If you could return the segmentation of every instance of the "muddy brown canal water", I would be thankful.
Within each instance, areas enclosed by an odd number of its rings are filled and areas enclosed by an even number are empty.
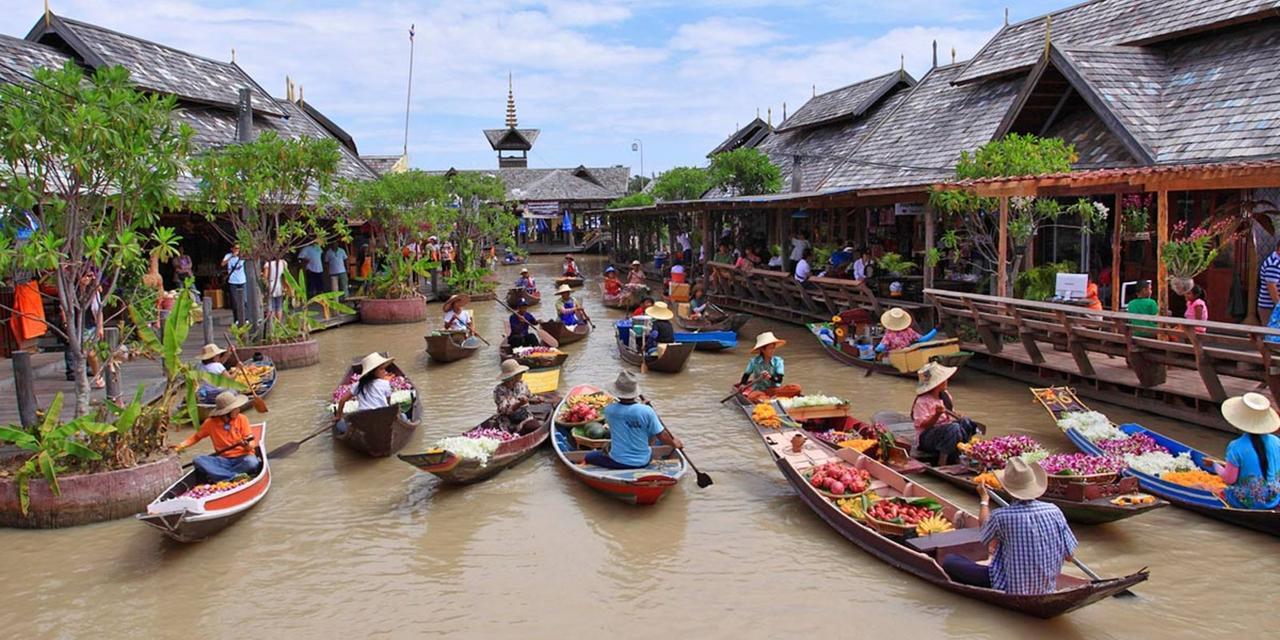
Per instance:
[[[741,374],[747,346],[727,353],[696,353],[681,375],[649,374],[641,384],[714,486],[698,490],[691,475],[654,508],[636,508],[602,497],[571,478],[546,451],[480,485],[451,490],[396,459],[366,459],[319,437],[288,458],[274,461],[272,493],[241,521],[207,542],[182,546],[131,520],[55,531],[0,530],[0,631],[7,638],[147,637],[151,638],[504,637],[548,638],[787,637],[1025,638],[1044,633],[1059,639],[1276,637],[1275,607],[1280,586],[1280,541],[1170,507],[1113,525],[1073,527],[1082,544],[1077,555],[1105,576],[1151,567],[1137,599],[1111,599],[1047,623],[946,593],[873,558],[839,536],[796,498],[739,410],[717,403]],[[390,351],[423,391],[426,419],[407,450],[422,448],[482,421],[493,409],[491,392],[499,361],[493,348],[448,366],[429,363],[423,351],[424,326],[354,326],[321,333],[322,365],[283,373],[271,401],[269,446],[298,438],[323,424],[330,394],[349,361],[372,350]],[[789,383],[850,399],[863,419],[879,409],[908,410],[913,383],[846,368],[827,358],[802,328],[755,319],[744,334],[774,329],[784,339]],[[989,425],[991,434],[1025,433],[1060,451],[1071,447],[1022,384],[965,370],[952,385],[960,409]],[[607,323],[621,313],[603,308],[594,279],[579,293],[601,330],[570,350],[560,387],[612,379],[621,365]],[[1228,437],[1115,406],[1097,405],[1114,419],[1139,421],[1210,451],[1221,451]],[[497,342],[505,315],[495,302],[473,304],[483,336]],[[976,511],[976,498],[925,477],[922,482]],[[534,274],[548,290],[559,261],[535,259]],[[515,280],[515,268],[505,267],[501,278]],[[553,313],[547,302],[535,314]]]

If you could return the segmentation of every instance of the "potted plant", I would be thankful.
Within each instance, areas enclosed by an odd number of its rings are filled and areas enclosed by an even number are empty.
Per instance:
[[[876,263],[877,267],[883,270],[890,278],[901,278],[917,268],[914,262],[904,258],[899,254],[895,252],[886,252]]]
[[[1184,295],[1194,287],[1194,278],[1209,268],[1218,255],[1218,249],[1214,247],[1213,238],[1207,235],[1194,235],[1182,240],[1170,240],[1163,245],[1162,259],[1168,272],[1170,287],[1180,295]]]
[[[1127,194],[1121,199],[1122,217],[1121,224],[1124,239],[1132,241],[1137,240],[1148,240],[1150,236],[1149,226],[1150,222],[1150,210],[1153,202],[1150,194]]]
[[[270,357],[278,369],[300,368],[318,364],[320,355],[318,343],[310,334],[320,326],[317,308],[331,312],[350,314],[356,311],[340,300],[341,292],[335,291],[326,292],[310,297],[306,295],[305,278],[301,269],[296,275],[286,270],[283,274],[285,295],[280,317],[257,325],[248,323],[230,326],[230,334],[234,343],[254,352]]]

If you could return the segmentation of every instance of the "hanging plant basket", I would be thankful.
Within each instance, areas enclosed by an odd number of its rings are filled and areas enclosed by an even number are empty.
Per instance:
[[[1184,295],[1190,291],[1195,285],[1194,279],[1187,277],[1181,277],[1169,276],[1169,286],[1174,292],[1180,295]]]

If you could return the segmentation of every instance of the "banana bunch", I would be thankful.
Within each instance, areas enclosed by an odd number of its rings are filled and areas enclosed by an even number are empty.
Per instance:
[[[954,530],[952,524],[939,514],[935,514],[924,519],[919,522],[916,527],[916,533],[921,536],[952,531]]]
[[[601,392],[589,394],[578,394],[569,397],[566,406],[574,406],[580,404],[584,404],[597,410],[601,410],[613,400],[608,394]]]
[[[273,368],[265,365],[254,365],[250,364],[243,367],[235,367],[228,370],[225,375],[237,381],[244,383],[249,387],[257,389],[263,380],[271,375]]]
[[[865,520],[866,515],[865,511],[869,505],[879,500],[879,496],[872,490],[862,495],[849,498],[837,499],[836,503],[841,512],[857,520]]]

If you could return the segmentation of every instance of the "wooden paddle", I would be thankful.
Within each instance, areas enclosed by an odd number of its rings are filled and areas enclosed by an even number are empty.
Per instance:
[[[543,344],[553,348],[559,348],[559,341],[553,337],[538,325],[531,323],[525,318],[512,309],[501,300],[495,300],[498,304],[511,313],[516,315],[519,319],[534,330]]]
[[[1084,573],[1092,580],[1097,581],[1101,581],[1105,580],[1084,563],[1078,559],[1073,554],[1071,559],[1074,565]],[[1008,503],[996,492],[988,490],[988,494],[991,499],[996,501],[999,506],[1003,507],[1007,507]],[[1128,589],[1124,589],[1111,597],[1137,597],[1137,594]]]
[[[249,444],[252,439],[250,438],[245,438],[245,439],[223,448],[215,451],[210,455],[216,456],[241,446]],[[181,465],[184,470],[194,466],[194,461]]]
[[[317,430],[299,441],[290,441],[273,450],[267,454],[267,458],[281,458],[289,456],[297,450],[304,443],[314,438],[327,430],[331,429],[331,426],[327,425]]]
[[[679,451],[684,457],[685,462],[694,470],[696,477],[696,481],[699,488],[705,488],[715,483],[708,474],[704,473],[699,470],[682,447]],[[658,421],[668,433],[672,433],[662,420],[658,415]],[[647,405],[651,404],[647,400],[642,397],[641,400]]]
[[[247,372],[244,368],[233,342],[228,334],[224,333],[226,339],[230,348],[230,352],[236,363],[236,365],[244,378],[245,383],[252,396],[254,409],[260,413],[267,413],[269,410],[267,405],[263,399],[257,395],[254,385],[250,384]]]

